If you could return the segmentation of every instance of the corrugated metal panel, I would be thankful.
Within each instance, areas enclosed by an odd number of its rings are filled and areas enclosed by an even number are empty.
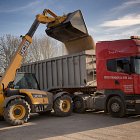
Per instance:
[[[58,87],[62,87],[63,85],[63,73],[62,68],[63,70],[62,63],[62,59],[58,59],[57,62],[57,73],[58,83]]]
[[[95,63],[95,57],[93,49],[92,51],[90,50],[91,51],[86,51],[72,55],[68,55],[50,59],[45,60],[36,62],[29,64],[22,65],[22,68],[21,66],[20,71],[24,72],[28,72],[35,73],[37,79],[40,85],[40,88],[43,89],[63,88],[69,88],[74,87],[72,88],[87,86],[93,86],[93,84],[92,84],[95,79],[94,71]]]

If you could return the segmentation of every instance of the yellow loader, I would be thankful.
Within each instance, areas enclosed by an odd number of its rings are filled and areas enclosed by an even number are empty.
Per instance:
[[[68,92],[61,91],[54,93],[39,90],[37,82],[35,78],[32,74],[26,73],[21,73],[16,76],[16,71],[20,68],[22,60],[27,53],[28,48],[32,42],[32,38],[35,32],[39,25],[39,24],[43,24],[47,25],[46,33],[51,37],[56,39],[64,43],[67,49],[68,53],[78,52],[79,51],[92,48],[93,46],[92,38],[88,35],[86,27],[80,10],[62,16],[58,16],[49,9],[45,9],[42,14],[37,15],[31,27],[26,35],[22,37],[22,40],[6,71],[0,80],[0,116],[4,118],[6,121],[12,125],[19,125],[23,124],[29,120],[31,112],[32,113],[46,114],[52,110],[54,110],[54,113],[58,116],[67,116],[71,115],[73,106],[71,96]],[[84,44],[89,47],[84,49]]]

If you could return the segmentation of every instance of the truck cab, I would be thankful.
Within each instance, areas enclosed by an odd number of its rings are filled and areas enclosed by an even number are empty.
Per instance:
[[[119,40],[111,41],[106,41],[98,42],[96,46],[96,53],[97,83],[97,89],[101,91],[102,89],[105,94],[106,98],[106,110],[110,112],[113,116],[125,116],[123,115],[129,112],[140,112],[140,60],[140,38],[138,37],[134,37],[134,36],[130,38],[132,39]],[[120,104],[116,104],[116,102],[120,102]],[[121,111],[118,109],[123,108]]]

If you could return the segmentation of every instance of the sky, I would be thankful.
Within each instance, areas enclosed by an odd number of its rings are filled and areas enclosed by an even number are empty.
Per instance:
[[[2,36],[6,34],[11,34],[16,36],[25,35],[28,31],[37,14],[42,13],[43,9],[50,9],[58,15],[62,16],[61,15],[69,13],[79,9],[81,10],[84,17],[85,22],[87,26],[88,31],[92,36],[95,41],[109,40],[130,38],[131,35],[140,35],[140,9],[139,11],[140,4],[140,0],[5,0],[1,0],[0,3],[0,36]],[[40,25],[40,26],[36,33],[36,36],[45,35],[45,29],[46,29],[45,25]]]

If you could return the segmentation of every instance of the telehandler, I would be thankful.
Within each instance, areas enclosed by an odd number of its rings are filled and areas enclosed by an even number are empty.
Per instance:
[[[22,40],[11,62],[6,70],[5,74],[2,77],[0,81],[0,116],[4,118],[6,121],[12,125],[20,125],[28,121],[29,118],[31,113],[41,113],[39,114],[50,112],[53,108],[55,113],[58,116],[67,116],[71,114],[72,110],[72,100],[70,96],[67,92],[56,92],[56,94],[44,91],[38,90],[38,86],[36,80],[31,76],[26,75],[27,80],[25,83],[25,75],[21,74],[18,78],[17,81],[23,85],[28,83],[28,86],[26,85],[22,87],[18,87],[14,84],[13,80],[14,81],[17,69],[20,68],[22,60],[27,53],[27,50],[29,46],[32,42],[32,38],[34,34],[40,23],[43,24],[47,24],[47,28],[50,29],[54,33],[56,29],[56,39],[59,40],[63,40],[63,37],[67,37],[67,41],[71,40],[71,38],[74,39],[82,37],[86,35],[86,33],[81,33],[83,32],[77,29],[78,32],[77,32],[71,36],[67,36],[67,32],[71,33],[76,31],[75,30],[71,30],[71,28],[66,27],[64,23],[73,17],[73,13],[67,14],[69,15],[58,16],[50,10],[49,9],[45,9],[42,14],[37,15],[36,18],[31,27],[26,35],[22,37]],[[60,39],[59,36],[59,32],[61,32]],[[28,87],[30,89],[25,89],[24,87]],[[76,16],[76,20],[78,21]],[[59,27],[59,30],[58,28],[54,27]]]

